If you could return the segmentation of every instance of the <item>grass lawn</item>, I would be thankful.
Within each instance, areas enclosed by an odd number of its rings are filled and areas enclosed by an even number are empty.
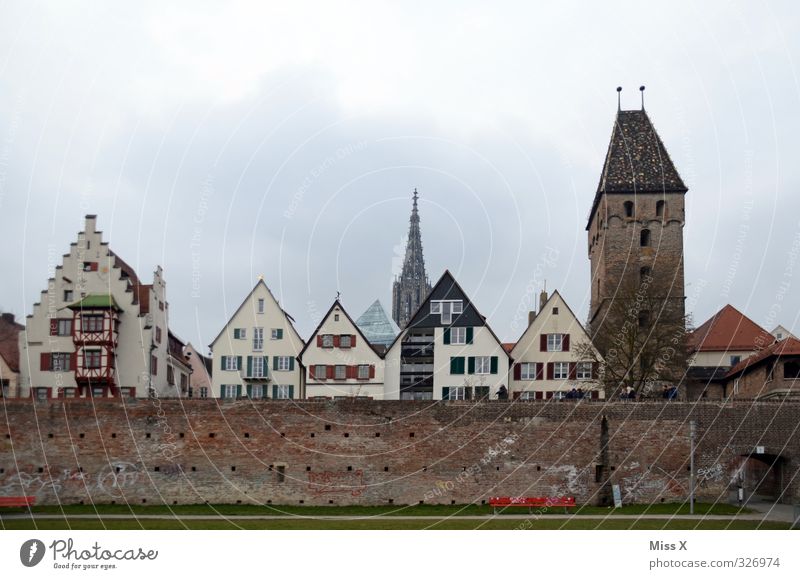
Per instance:
[[[99,504],[95,505],[34,506],[32,512],[64,515],[85,514],[105,514],[156,515],[163,514],[179,516],[184,515],[207,515],[211,517],[241,515],[261,516],[280,515],[294,515],[308,517],[351,516],[447,516],[492,515],[492,508],[487,505],[398,505],[376,506],[327,506],[229,505],[152,505]],[[661,503],[652,505],[631,505],[616,509],[607,507],[585,506],[568,510],[570,514],[602,515],[656,515],[689,514],[689,505],[682,503]],[[733,505],[724,504],[696,503],[695,514],[733,515],[752,512]],[[534,509],[534,513],[546,516],[550,514],[564,514],[564,508],[552,508],[543,513]],[[1,509],[0,514],[26,513],[28,509]],[[526,508],[511,508],[504,512],[511,514],[526,514]]]
[[[412,520],[325,520],[313,519],[273,520],[245,520],[227,521],[221,518],[193,520],[136,520],[132,518],[121,520],[76,519],[21,520],[9,520],[0,522],[5,530],[58,530],[141,529],[176,530],[191,529],[220,530],[246,529],[255,530],[420,530],[424,529],[447,530],[513,530],[517,529],[538,530],[566,529],[573,530],[626,530],[630,529],[651,530],[684,530],[695,529],[710,530],[735,529],[739,530],[766,529],[787,530],[789,524],[773,523],[760,524],[756,521],[724,520],[707,521],[642,519],[638,520],[567,520],[547,519],[529,520],[494,518],[483,521],[475,520],[444,519],[437,521],[416,519]]]

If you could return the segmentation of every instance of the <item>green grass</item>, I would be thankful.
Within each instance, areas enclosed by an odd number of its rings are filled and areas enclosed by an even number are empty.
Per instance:
[[[94,506],[90,505],[40,506],[33,507],[32,512],[65,515],[86,514],[177,515],[208,515],[209,517],[243,515],[257,516],[284,515],[296,515],[308,517],[349,516],[467,516],[491,515],[493,511],[488,505],[400,505],[374,506],[332,506],[224,505],[150,505],[99,504]],[[689,514],[688,504],[676,503],[662,503],[651,505],[631,505],[616,509],[607,507],[585,506],[568,510],[570,514],[600,515],[656,515]],[[697,503],[695,507],[695,514],[734,515],[752,511],[726,504]],[[564,514],[564,508],[550,508],[544,512],[534,509],[534,513],[546,516],[550,514]],[[27,513],[27,509],[0,509],[0,514]],[[503,512],[510,514],[526,514],[526,508],[511,508]]]
[[[531,520],[494,518],[483,521],[473,520],[444,519],[440,521],[420,520],[332,520],[306,519],[284,520],[245,520],[229,521],[217,518],[193,520],[138,520],[132,519],[116,520],[80,519],[16,520],[0,521],[3,528],[9,530],[98,530],[103,529],[114,530],[129,529],[178,530],[189,529],[222,530],[244,529],[253,530],[421,530],[425,529],[446,530],[471,530],[476,529],[499,530],[551,530],[558,529],[581,530],[627,530],[631,529],[648,530],[691,530],[695,529],[708,530],[735,529],[739,530],[768,529],[785,530],[789,528],[788,524],[733,520],[664,520],[652,519],[630,520],[567,520],[545,519]]]

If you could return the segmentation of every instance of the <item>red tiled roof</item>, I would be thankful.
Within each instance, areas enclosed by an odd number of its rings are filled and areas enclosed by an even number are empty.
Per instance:
[[[775,339],[770,333],[733,307],[728,304],[689,335],[688,340],[691,351],[746,351],[759,350],[773,343]]]
[[[514,343],[502,343],[502,346],[505,351],[510,354],[516,344]]]
[[[0,354],[6,363],[13,372],[19,372],[19,353],[18,338],[19,332],[23,331],[25,327],[19,323],[15,322],[12,314],[3,314],[0,318]]]
[[[727,378],[745,371],[772,357],[787,356],[800,356],[800,341],[792,337],[789,337],[774,344],[740,362],[731,369],[726,376]]]

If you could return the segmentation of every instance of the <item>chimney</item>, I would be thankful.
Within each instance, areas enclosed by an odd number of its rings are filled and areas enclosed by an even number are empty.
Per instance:
[[[548,295],[546,291],[546,290],[543,289],[540,294],[539,299],[539,313],[541,314],[546,303],[548,299]]]
[[[535,310],[531,310],[528,314],[528,326],[530,326],[533,322],[535,320],[536,316],[537,315]]]
[[[7,322],[11,324],[15,324],[15,315],[12,313],[3,312],[5,313],[2,313],[2,319]]]

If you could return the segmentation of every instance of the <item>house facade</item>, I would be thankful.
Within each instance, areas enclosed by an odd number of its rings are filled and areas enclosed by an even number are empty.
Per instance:
[[[19,336],[24,330],[24,326],[16,322],[15,317],[12,313],[1,313],[0,318],[0,397],[10,398],[19,396],[19,373],[20,367],[19,344]]]
[[[800,342],[791,336],[773,344],[735,365],[725,376],[726,390],[730,398],[760,399],[785,398],[800,400]]]
[[[228,399],[244,398],[294,399],[303,397],[303,372],[298,357],[305,344],[294,327],[292,318],[281,307],[263,280],[260,279],[215,339],[210,346],[213,359],[209,397]]]
[[[87,214],[84,229],[56,267],[46,289],[26,320],[26,331],[20,334],[20,395],[43,400],[52,398],[129,396],[134,397],[176,397],[181,395],[180,384],[171,384],[168,378],[169,353],[168,324],[169,305],[166,299],[166,285],[161,268],[156,267],[151,285],[142,283],[134,270],[111,250],[96,227],[96,216]]]
[[[189,397],[203,399],[213,397],[212,388],[213,359],[203,356],[190,342],[185,346],[185,352],[187,361],[191,370],[190,374]]]
[[[554,398],[604,398],[604,393],[598,380],[599,356],[587,333],[559,292],[555,291],[549,298],[544,291],[540,297],[539,313],[529,319],[529,325],[511,351],[513,362],[509,384],[509,391],[514,399],[531,400],[544,400]]]
[[[449,271],[446,271],[397,337],[385,355],[386,370],[385,395],[386,399],[417,400],[460,400],[496,397],[501,386],[508,384],[509,356],[494,332]]]
[[[308,341],[301,355],[302,362],[306,370],[306,397],[314,399],[325,398],[337,399],[346,398],[369,398],[379,400],[384,398],[384,366],[382,357],[376,349],[380,346],[373,346],[337,299],[332,305]]]

